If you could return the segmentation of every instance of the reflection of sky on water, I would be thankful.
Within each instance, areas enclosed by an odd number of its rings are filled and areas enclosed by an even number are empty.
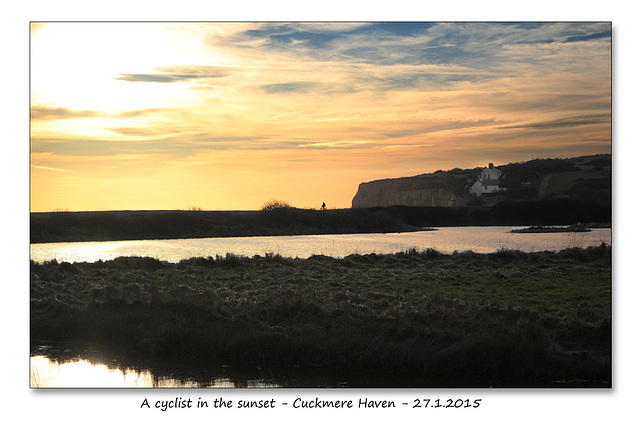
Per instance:
[[[91,363],[85,360],[78,360],[61,363],[49,360],[46,356],[32,356],[31,361],[31,387],[43,388],[52,387],[152,387],[153,377],[148,371],[138,372],[129,369],[122,371],[109,368],[105,365]]]
[[[243,256],[277,254],[287,257],[307,258],[313,255],[325,255],[335,257],[347,256],[351,254],[394,253],[412,249],[423,251],[430,248],[443,253],[451,253],[456,250],[469,250],[479,253],[491,253],[500,248],[509,248],[529,252],[549,250],[556,251],[571,247],[597,246],[603,242],[611,245],[611,228],[597,229],[584,233],[542,233],[528,234],[510,233],[512,227],[444,227],[434,231],[425,231],[408,233],[329,235],[183,239],[98,242],[48,243],[31,245],[31,259],[40,262],[53,259],[70,262],[108,260],[121,256],[147,256],[172,262],[193,257],[224,256],[228,253]]]
[[[45,356],[33,356],[30,358],[31,364],[31,371],[30,380],[32,388],[181,388],[194,388],[198,387],[221,388],[233,388],[237,385],[229,378],[216,378],[205,384],[187,380],[183,381],[174,378],[162,377],[157,378],[148,370],[139,371],[128,368],[122,369],[110,368],[103,364],[94,364],[84,359],[80,359],[61,362],[54,361]],[[250,380],[242,384],[242,387],[258,388],[277,387],[276,385],[258,380]]]

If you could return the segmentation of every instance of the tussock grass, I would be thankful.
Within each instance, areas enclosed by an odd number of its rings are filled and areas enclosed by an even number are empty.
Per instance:
[[[523,381],[576,379],[611,381],[611,247],[604,245],[592,248],[530,254],[516,251],[485,254],[463,253],[449,256],[432,250],[423,252],[411,250],[393,255],[353,255],[340,259],[318,256],[296,260],[271,254],[251,258],[233,256],[188,259],[174,264],[147,258],[134,257],[94,263],[31,263],[31,340],[65,340],[131,350],[150,358],[166,360],[191,358],[209,360],[264,363],[274,366],[317,365],[362,371],[459,378],[509,378]]]

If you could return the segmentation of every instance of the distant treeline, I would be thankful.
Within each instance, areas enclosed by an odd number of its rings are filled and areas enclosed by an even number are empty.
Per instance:
[[[401,206],[385,208],[321,210],[286,208],[265,211],[116,211],[31,213],[30,243],[86,241],[102,241],[125,240],[288,235],[404,232],[417,230],[421,227],[490,225],[547,225],[583,223],[611,223],[611,205],[569,199],[565,200],[531,200],[517,201],[507,200],[490,207],[482,206],[454,207],[405,207]]]

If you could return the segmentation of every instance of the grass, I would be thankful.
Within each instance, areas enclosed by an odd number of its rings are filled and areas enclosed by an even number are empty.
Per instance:
[[[565,194],[581,179],[588,179],[593,175],[588,171],[582,171],[566,172],[560,174],[554,175],[550,178],[548,186],[546,190],[546,194]]]
[[[546,196],[564,194],[571,194],[578,184],[585,183],[590,187],[602,186],[601,180],[605,180],[608,184],[604,186],[608,191],[607,197],[611,199],[611,166],[604,168],[596,168],[589,166],[578,164],[579,170],[565,172],[557,174],[553,174],[550,178],[545,194]]]
[[[338,367],[360,372],[384,372],[426,377],[435,375],[456,378],[514,379],[518,381],[575,379],[611,382],[611,249],[602,247],[530,254],[510,251],[494,254],[473,254],[445,255],[432,250],[424,252],[409,251],[392,255],[352,255],[340,260],[319,255],[304,259],[290,259],[271,254],[252,258],[240,257],[195,258],[172,264],[149,258],[118,258],[113,261],[75,264],[51,262],[31,265],[31,341],[62,340],[130,351],[154,360],[207,360],[261,363],[270,366],[313,366]]]

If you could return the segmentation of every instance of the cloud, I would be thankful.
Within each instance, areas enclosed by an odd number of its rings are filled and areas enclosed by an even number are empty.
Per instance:
[[[161,113],[165,113],[171,111],[171,109],[161,108],[146,108],[148,109],[135,110],[125,111],[115,114],[114,113],[114,117],[129,118],[141,117]]]
[[[607,23],[430,23],[426,22],[390,23],[381,22],[337,27],[338,32],[318,23],[270,23],[235,34],[224,41],[230,45],[265,49],[317,60],[386,65],[409,64],[454,64],[462,66],[478,66],[498,68],[502,64],[510,61],[504,54],[508,46],[523,44],[569,43],[605,39],[611,35],[611,26]]]
[[[585,35],[571,36],[566,39],[566,42],[575,42],[592,40],[599,39],[607,39],[611,37],[611,31],[610,29],[607,31],[603,31],[598,33],[594,33]]]
[[[60,172],[70,172],[70,171],[66,169],[43,166],[35,165],[31,164],[30,167],[33,168],[45,170],[48,170]]]
[[[499,127],[499,129],[524,129],[528,128],[543,129],[550,129],[580,126],[611,123],[611,116],[607,115],[597,114],[595,115],[589,115],[570,117],[554,120],[506,126]]]
[[[263,90],[268,94],[286,93],[299,92],[309,92],[314,88],[318,86],[318,83],[310,82],[291,82],[287,83],[282,83],[268,84],[259,86],[259,88]]]
[[[344,26],[333,28],[325,25],[303,24],[290,23],[274,24],[268,23],[254,29],[249,29],[241,33],[236,34],[229,40],[235,43],[240,43],[239,46],[247,46],[246,42],[259,41],[261,46],[272,49],[286,49],[297,46],[301,48],[305,48],[310,47],[318,49],[326,48],[332,41],[343,37]],[[250,46],[255,45],[255,42],[247,45]],[[334,31],[338,28],[343,31]]]
[[[264,137],[228,135],[203,132],[192,132],[173,129],[155,131],[147,128],[107,128],[111,131],[131,138],[124,139],[85,138],[81,137],[46,137],[32,136],[31,141],[31,154],[44,153],[53,151],[57,154],[68,156],[89,156],[102,157],[125,153],[170,155],[176,158],[183,158],[202,151],[251,150],[263,151],[273,149],[278,149],[296,145],[300,142],[272,141]]]
[[[187,65],[183,66],[175,66],[154,68],[160,73],[128,74],[122,74],[115,79],[132,82],[144,82],[167,83],[186,81],[197,79],[219,78],[227,76],[231,70],[225,67],[208,66],[200,65]]]
[[[40,105],[35,105],[31,107],[31,121],[45,121],[71,119],[84,118],[95,118],[97,117],[105,119],[114,118],[133,118],[144,117],[154,115],[171,113],[175,109],[161,108],[150,108],[138,110],[132,110],[112,113],[108,113],[103,111],[83,110],[72,110],[62,107],[52,107]],[[126,129],[125,127],[119,129],[125,134]],[[108,130],[118,131],[118,128]]]
[[[122,80],[132,82],[152,82],[163,83],[181,81],[190,79],[197,78],[197,77],[187,75],[165,74],[124,74],[116,78],[116,80]]]
[[[347,148],[375,143],[377,141],[371,140],[347,140],[343,141],[335,141],[316,143],[311,143],[298,145],[298,148]]]
[[[577,40],[589,45],[589,51],[599,56],[611,51],[606,42],[611,29],[608,23],[426,23],[419,22],[392,23],[379,22],[331,25],[320,23],[275,23],[255,24],[252,29],[241,25],[240,30],[203,38],[211,50],[251,65],[244,76],[247,86],[254,79],[262,82],[258,86],[267,94],[306,93],[332,96],[364,92],[454,89],[463,85],[495,81],[499,79],[522,78],[537,84],[543,76],[560,70],[567,73],[585,74],[585,55],[576,48]],[[588,73],[601,72],[599,68]]]
[[[39,105],[31,106],[31,120],[58,120],[74,118],[90,117],[94,117],[102,115],[101,112],[85,110],[74,111],[61,107],[50,107]]]
[[[401,138],[409,136],[422,135],[446,131],[483,128],[496,126],[497,122],[496,119],[486,119],[482,120],[462,120],[458,121],[454,120],[449,120],[440,122],[426,123],[416,122],[418,123],[406,123],[404,129],[386,133],[385,136],[389,138]]]
[[[146,128],[108,128],[107,130],[123,135],[130,136],[134,136],[141,137],[157,135],[157,132]]]
[[[371,23],[358,28],[351,29],[351,34],[366,34],[370,35],[377,34],[381,37],[412,36],[416,36],[424,34],[430,28],[439,24],[432,22],[379,22],[377,23]]]

